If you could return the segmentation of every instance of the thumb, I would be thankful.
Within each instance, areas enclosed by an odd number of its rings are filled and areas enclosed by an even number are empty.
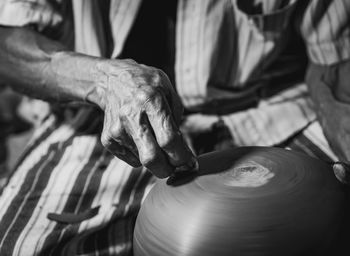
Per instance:
[[[342,162],[335,162],[333,165],[333,170],[336,177],[340,182],[346,185],[350,185],[350,165]]]

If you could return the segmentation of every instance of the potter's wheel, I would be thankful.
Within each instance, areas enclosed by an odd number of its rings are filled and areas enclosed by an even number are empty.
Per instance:
[[[345,200],[343,187],[334,176],[330,166],[318,160],[293,152],[276,148],[248,147],[207,154],[199,158],[200,171],[198,176],[180,177],[169,186],[165,180],[159,180],[147,197],[141,208],[136,224],[134,236],[134,256],[179,255],[240,255],[329,255],[338,237],[344,214],[344,204]]]

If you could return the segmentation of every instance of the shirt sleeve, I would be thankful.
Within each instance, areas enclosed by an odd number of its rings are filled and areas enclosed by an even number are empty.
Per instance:
[[[43,0],[0,0],[0,25],[5,26],[13,26],[20,27],[24,26],[33,25],[40,31],[44,30],[45,28],[57,26],[62,21],[62,17],[58,10],[54,8],[53,1]]]
[[[310,0],[308,3],[301,19],[300,26],[301,33],[305,41],[308,54],[311,62],[321,65],[330,65],[350,58],[350,1],[346,0]]]

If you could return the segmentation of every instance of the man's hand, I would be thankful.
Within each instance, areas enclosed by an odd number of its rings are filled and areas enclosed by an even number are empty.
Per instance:
[[[104,89],[100,97],[101,101],[100,106],[105,112],[103,131],[101,137],[102,144],[117,157],[136,167],[142,164],[158,177],[163,178],[168,176],[174,172],[175,166],[190,170],[195,166],[196,160],[184,140],[178,128],[183,109],[180,101],[165,73],[158,69],[139,64],[131,60],[110,60],[98,63],[97,68],[102,74],[98,80]]]
[[[350,162],[350,104],[340,102],[335,99],[331,90],[325,83],[321,83],[318,90],[319,99],[322,111],[319,111],[319,119],[323,128],[326,137],[331,147],[340,159],[342,161],[346,162]]]
[[[134,166],[144,165],[154,174],[159,177],[169,176],[175,169],[180,170],[192,169],[196,164],[196,160],[184,141],[178,128],[182,112],[181,104],[166,75],[160,70],[142,65],[130,60],[113,60],[98,58],[68,51],[64,46],[41,35],[30,29],[24,28],[6,28],[0,27],[0,77],[15,89],[36,98],[63,103],[69,103],[73,101],[81,102],[85,101],[96,104],[104,110],[105,114],[104,126],[101,141],[113,154]]]
[[[317,114],[325,135],[331,147],[342,162],[349,163],[350,161],[350,104],[340,101],[335,97],[331,87],[337,87],[333,84],[328,83],[335,83],[337,80],[324,81],[325,77],[318,77],[324,74],[321,72],[315,73],[320,67],[314,67],[309,70],[308,79],[308,83],[311,95],[314,101]],[[341,92],[337,91],[337,95]],[[311,79],[312,75],[314,79]]]

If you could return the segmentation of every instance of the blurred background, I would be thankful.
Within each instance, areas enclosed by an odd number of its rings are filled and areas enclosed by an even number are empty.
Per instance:
[[[14,91],[8,86],[0,83],[0,190],[6,182],[8,177],[10,176],[16,162],[23,152],[31,137],[34,128],[41,123],[42,120],[49,114],[50,110],[49,104],[46,103],[40,100],[30,98],[22,95]]]

